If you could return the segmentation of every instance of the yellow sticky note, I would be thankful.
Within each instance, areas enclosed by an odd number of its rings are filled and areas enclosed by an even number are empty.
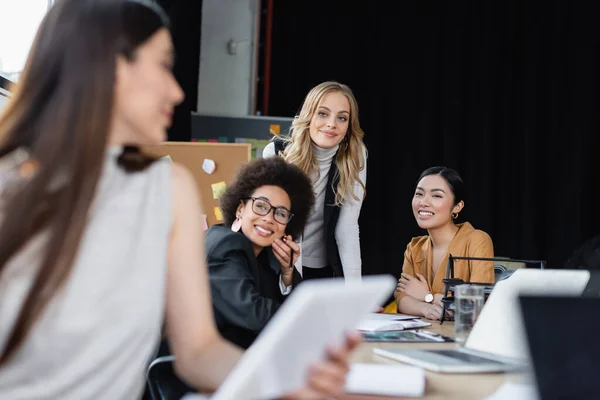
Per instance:
[[[215,183],[211,185],[214,200],[215,199],[219,199],[220,197],[223,193],[225,191],[226,185],[224,181],[220,181],[222,182]]]
[[[280,125],[278,124],[271,124],[269,129],[271,134],[274,135],[279,135],[280,133]]]
[[[221,211],[220,207],[214,207],[214,213],[217,220],[218,221],[222,221],[223,219],[222,215],[222,211]]]
[[[171,155],[167,155],[163,157],[162,158],[162,159],[166,159],[170,161],[171,163],[173,162],[170,156]]]

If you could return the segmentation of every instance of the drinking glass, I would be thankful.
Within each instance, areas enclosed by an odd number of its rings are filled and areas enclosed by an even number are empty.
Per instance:
[[[484,305],[484,286],[480,285],[463,284],[457,286],[454,291],[455,301],[454,321],[455,333],[455,340],[458,346],[464,346],[465,343]]]

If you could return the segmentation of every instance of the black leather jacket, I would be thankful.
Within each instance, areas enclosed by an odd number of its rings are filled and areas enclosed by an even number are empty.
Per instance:
[[[270,247],[266,248],[256,257],[251,243],[242,232],[232,232],[230,227],[219,224],[211,226],[206,233],[205,242],[209,272],[213,308],[217,326],[223,337],[244,348],[249,347],[276,312],[286,297],[281,294],[279,285],[280,265]],[[295,271],[294,284],[298,283],[300,275]]]

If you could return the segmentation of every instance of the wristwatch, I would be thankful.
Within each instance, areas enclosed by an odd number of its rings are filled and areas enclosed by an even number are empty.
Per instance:
[[[425,302],[430,303],[432,303],[434,299],[434,297],[432,293],[427,293],[425,297]]]

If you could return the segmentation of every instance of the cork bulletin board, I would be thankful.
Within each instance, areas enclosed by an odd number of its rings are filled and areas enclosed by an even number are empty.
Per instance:
[[[195,179],[199,189],[206,219],[206,228],[216,223],[222,223],[218,199],[223,189],[232,181],[241,165],[251,160],[251,144],[243,143],[217,143],[195,142],[165,142],[159,145],[143,147],[143,151],[149,154],[162,157],[170,157],[172,161],[187,167]]]

